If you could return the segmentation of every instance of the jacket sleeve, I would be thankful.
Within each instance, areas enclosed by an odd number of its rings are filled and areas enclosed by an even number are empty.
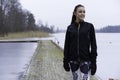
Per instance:
[[[95,30],[93,24],[91,24],[90,35],[91,48],[91,58],[94,60],[96,60],[97,54],[97,46],[96,41]]]
[[[69,60],[69,53],[70,41],[70,34],[68,28],[67,29],[65,37],[64,50],[64,62],[67,62],[68,64]]]

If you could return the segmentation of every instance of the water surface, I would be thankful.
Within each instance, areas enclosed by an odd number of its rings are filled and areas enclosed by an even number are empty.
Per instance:
[[[29,43],[0,43],[0,80],[22,80],[20,79],[24,76],[23,75],[27,68],[31,58],[32,57],[35,50],[37,46],[37,43],[31,43],[27,42]]]

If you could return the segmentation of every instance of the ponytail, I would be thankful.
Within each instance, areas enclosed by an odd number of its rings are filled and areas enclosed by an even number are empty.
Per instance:
[[[71,24],[75,22],[76,18],[75,14],[74,16],[74,11],[73,13],[71,23]]]

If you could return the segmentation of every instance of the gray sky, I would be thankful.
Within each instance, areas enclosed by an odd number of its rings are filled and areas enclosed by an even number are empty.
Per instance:
[[[105,26],[110,25],[120,25],[120,0],[20,0],[21,4],[23,7],[23,9],[27,9],[28,10],[32,13],[34,14],[36,21],[41,20],[43,24],[48,23],[48,25],[55,25],[55,26],[60,28],[61,29],[66,29],[69,24],[70,24],[73,10],[76,5],[79,4],[80,4],[84,5],[86,10],[86,14],[85,21],[93,23],[96,29],[98,29]]]

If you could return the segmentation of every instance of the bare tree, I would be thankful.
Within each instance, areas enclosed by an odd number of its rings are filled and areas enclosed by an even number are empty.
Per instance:
[[[35,21],[34,17],[32,13],[28,12],[27,19],[27,29],[30,30],[34,30],[35,26]]]
[[[3,0],[0,0],[0,35],[3,36],[4,36],[4,32],[3,34],[4,30],[4,15],[3,8],[4,8],[3,4]]]
[[[53,31],[54,26],[52,26],[49,28],[47,24],[45,25],[44,25],[41,23],[38,25],[35,24],[35,20],[34,15],[30,12],[22,9],[22,7],[20,3],[19,4],[19,0],[0,0],[0,34],[3,35],[6,33],[11,32],[15,32],[26,31],[35,30],[39,31],[37,30],[49,32]]]

